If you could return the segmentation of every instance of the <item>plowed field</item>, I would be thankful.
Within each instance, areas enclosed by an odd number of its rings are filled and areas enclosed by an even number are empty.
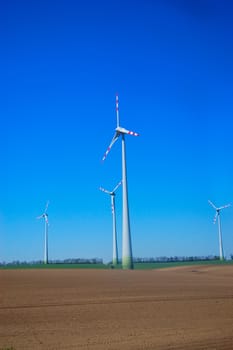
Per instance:
[[[184,350],[208,349],[213,350],[233,349],[233,266],[191,266],[178,268],[155,270],[136,270],[132,271],[112,270],[96,270],[64,269],[24,270],[0,270],[0,350],[11,347],[15,350],[42,350],[89,349],[108,350],[142,349],[165,350],[169,349]]]

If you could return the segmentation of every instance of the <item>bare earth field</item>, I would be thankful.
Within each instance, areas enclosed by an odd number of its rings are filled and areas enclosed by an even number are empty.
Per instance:
[[[26,350],[93,349],[103,350],[146,349],[164,350],[169,349],[184,350],[209,349],[214,350],[233,349],[233,266],[190,266],[176,268],[156,270],[137,270],[133,271],[109,270],[52,269],[38,270],[0,270],[0,350],[5,349],[12,346],[14,350]]]

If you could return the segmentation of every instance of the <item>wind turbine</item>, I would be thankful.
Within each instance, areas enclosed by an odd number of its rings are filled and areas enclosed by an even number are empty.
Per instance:
[[[117,126],[115,130],[115,133],[111,142],[107,150],[102,159],[104,162],[113,145],[118,139],[120,136],[122,140],[122,199],[123,203],[122,216],[122,225],[123,223],[122,232],[122,265],[123,269],[133,269],[133,262],[132,247],[130,227],[129,209],[128,202],[127,174],[126,161],[126,154],[125,135],[139,136],[139,134],[135,132],[127,130],[127,129],[120,127],[119,114],[119,102],[118,95],[116,95],[116,108]]]
[[[43,217],[45,224],[45,234],[44,251],[44,264],[48,264],[48,228],[49,224],[48,219],[48,215],[47,210],[49,205],[49,201],[47,201],[44,212],[43,214],[37,217],[37,219],[42,219]]]
[[[113,220],[113,257],[112,262],[115,267],[118,263],[118,253],[117,242],[116,223],[115,204],[115,193],[116,191],[122,183],[122,181],[120,181],[111,192],[101,187],[100,188],[101,191],[110,195],[111,199],[112,216]]]
[[[209,204],[214,208],[216,212],[214,217],[213,222],[215,225],[217,219],[218,221],[218,225],[219,243],[219,252],[220,260],[224,260],[223,244],[222,239],[222,231],[221,227],[220,212],[221,210],[230,206],[232,205],[230,204],[228,204],[220,207],[216,207],[210,200],[208,200]]]

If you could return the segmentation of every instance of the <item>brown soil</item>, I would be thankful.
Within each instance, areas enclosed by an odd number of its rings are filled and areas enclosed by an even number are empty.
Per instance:
[[[41,349],[45,350],[74,349],[123,350],[127,349],[180,350],[214,350],[233,349],[233,266],[193,266],[191,267],[144,271],[98,270],[0,270],[0,350],[5,349],[12,346],[14,350],[34,350]]]

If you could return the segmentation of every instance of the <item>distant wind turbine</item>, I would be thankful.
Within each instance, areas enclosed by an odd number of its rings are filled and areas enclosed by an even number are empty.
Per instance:
[[[49,205],[49,201],[47,201],[44,212],[43,214],[37,217],[37,219],[42,219],[43,217],[45,224],[45,234],[44,251],[44,264],[48,264],[48,225],[49,227],[48,215],[47,210]]]
[[[220,207],[216,207],[210,200],[208,200],[209,204],[214,208],[216,212],[214,217],[213,222],[215,225],[217,219],[218,221],[218,225],[219,243],[219,252],[220,260],[223,260],[224,258],[223,244],[222,239],[222,231],[221,227],[220,212],[221,210],[230,206],[232,205],[230,204],[228,204]]]
[[[109,191],[101,187],[100,188],[101,191],[110,195],[111,199],[112,216],[113,222],[113,257],[112,262],[115,267],[118,263],[118,252],[117,241],[116,222],[115,203],[115,193],[116,191],[122,183],[122,181],[120,181],[115,188],[111,191]]]
[[[132,247],[130,227],[129,209],[128,202],[127,174],[126,159],[126,153],[125,136],[126,134],[135,136],[139,136],[139,134],[135,132],[127,130],[127,129],[120,127],[119,114],[119,102],[118,95],[116,95],[116,108],[117,126],[115,130],[115,133],[111,142],[107,150],[102,159],[104,162],[113,145],[118,139],[121,135],[122,141],[122,199],[123,203],[122,216],[122,225],[123,223],[122,232],[122,265],[123,269],[133,269],[133,262]]]

